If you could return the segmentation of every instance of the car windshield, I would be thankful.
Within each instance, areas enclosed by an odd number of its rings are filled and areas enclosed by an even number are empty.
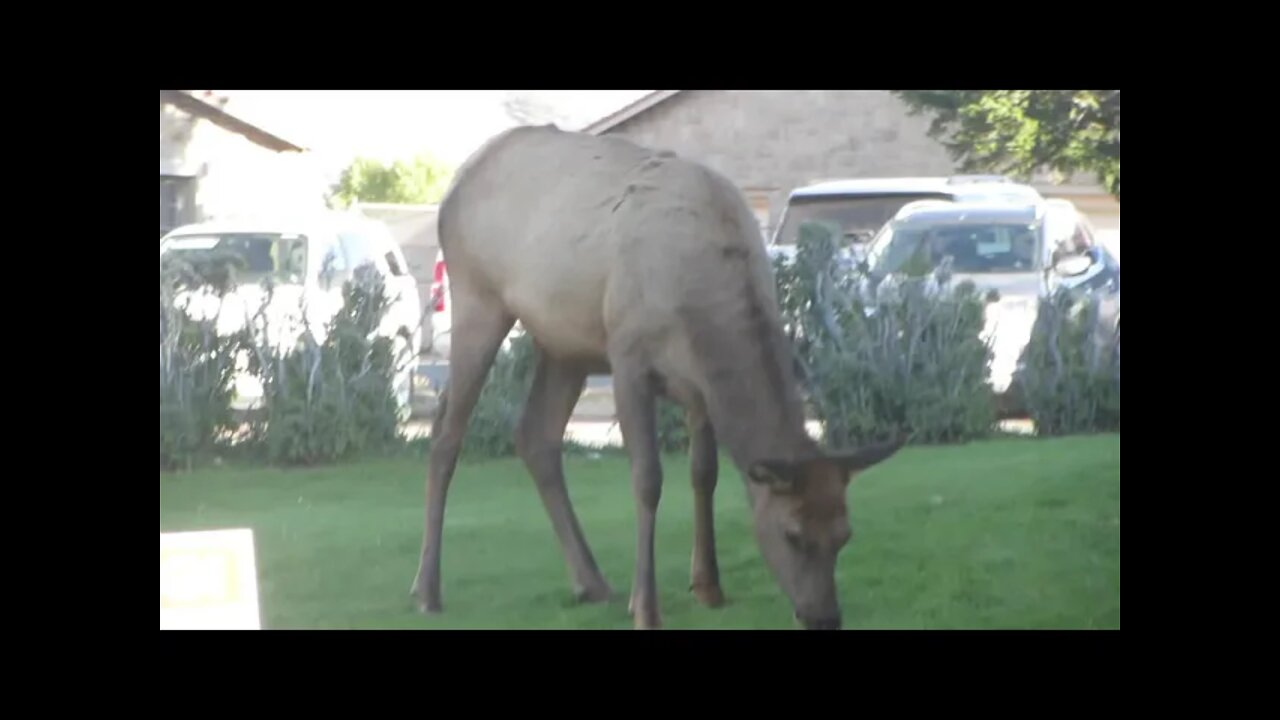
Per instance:
[[[886,227],[876,239],[869,259],[872,270],[881,275],[896,273],[919,276],[932,272],[945,257],[952,257],[952,270],[957,273],[970,274],[1030,272],[1036,269],[1038,226],[1034,224],[1008,224],[1002,223],[980,224],[895,224]]]
[[[883,195],[859,197],[854,196],[814,198],[794,198],[788,207],[776,237],[776,243],[780,245],[794,245],[797,241],[799,228],[804,223],[813,221],[837,224],[842,228],[845,242],[864,242],[886,223],[907,203],[923,199],[950,199],[949,195],[930,193],[916,193],[887,196]]]
[[[303,236],[265,233],[227,233],[223,234],[196,234],[171,237],[162,244],[162,253],[180,258],[199,268],[231,260],[235,270],[235,283],[256,283],[268,278],[287,283],[301,283],[305,277],[307,266],[307,241]]]

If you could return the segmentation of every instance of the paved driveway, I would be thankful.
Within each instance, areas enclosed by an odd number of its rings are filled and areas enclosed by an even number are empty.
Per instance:
[[[449,366],[447,360],[435,358],[427,358],[420,362],[418,368],[418,374],[426,379],[430,385],[437,390],[443,388],[448,379],[449,373]],[[607,375],[593,375],[588,378],[587,389],[606,389],[611,387],[611,378]]]
[[[566,429],[565,438],[588,446],[601,447],[613,446],[622,447],[622,440],[621,433],[617,423],[612,420],[589,419],[572,421]],[[430,420],[426,418],[419,418],[410,422],[405,430],[410,438],[430,437]]]

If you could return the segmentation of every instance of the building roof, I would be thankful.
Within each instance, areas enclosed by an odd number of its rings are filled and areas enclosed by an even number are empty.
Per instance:
[[[204,119],[227,130],[240,135],[260,146],[278,152],[304,152],[304,148],[300,147],[230,114],[185,92],[176,90],[160,90],[160,103],[171,105],[193,116]]]
[[[648,94],[609,115],[586,126],[582,132],[598,135],[606,132],[682,92],[678,90],[659,90]]]

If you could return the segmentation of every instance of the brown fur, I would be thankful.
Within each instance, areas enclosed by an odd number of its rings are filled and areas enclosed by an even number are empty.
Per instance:
[[[619,420],[631,462],[638,523],[637,558],[630,602],[637,628],[661,626],[653,564],[654,526],[662,481],[654,428],[654,396],[667,394],[688,409],[692,439],[695,533],[690,586],[699,600],[713,607],[724,602],[715,557],[712,509],[717,446],[722,444],[749,482],[758,541],[765,556],[805,627],[839,626],[833,562],[849,536],[844,496],[850,473],[885,459],[898,444],[827,458],[805,432],[803,407],[778,313],[772,274],[756,222],[739,191],[724,177],[699,164],[637,146],[629,141],[542,128],[518,128],[494,138],[464,165],[439,210],[440,243],[450,271],[454,319],[449,398],[436,429],[427,482],[427,514],[421,564],[413,589],[425,611],[440,611],[440,554],[445,498],[468,419],[497,349],[517,318],[535,340],[538,370],[517,436],[518,450],[535,481],[565,555],[576,594],[584,601],[603,601],[612,595],[585,541],[564,486],[560,452],[564,430],[588,373],[612,372]]]

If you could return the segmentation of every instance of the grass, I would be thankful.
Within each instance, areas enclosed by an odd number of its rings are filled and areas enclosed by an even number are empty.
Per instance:
[[[422,531],[424,460],[393,459],[311,470],[221,468],[160,477],[160,531],[251,527],[255,533],[265,628],[630,628],[626,607],[634,554],[634,515],[626,459],[608,454],[601,458],[571,457],[565,461],[571,493],[589,542],[618,599],[605,606],[576,606],[571,602],[567,570],[531,480],[515,459],[460,465],[450,492],[443,553],[444,615],[429,617],[414,613],[408,592],[416,567]],[[846,628],[1120,628],[1120,438],[1107,435],[1047,440],[1008,439],[956,447],[912,448],[856,479],[849,494],[856,538],[840,556],[839,577]],[[657,537],[659,599],[666,628],[793,628],[790,609],[755,547],[741,479],[725,460],[716,501],[718,540],[723,585],[731,605],[716,611],[699,607],[687,592],[692,533],[692,502],[687,458],[667,458]]]

